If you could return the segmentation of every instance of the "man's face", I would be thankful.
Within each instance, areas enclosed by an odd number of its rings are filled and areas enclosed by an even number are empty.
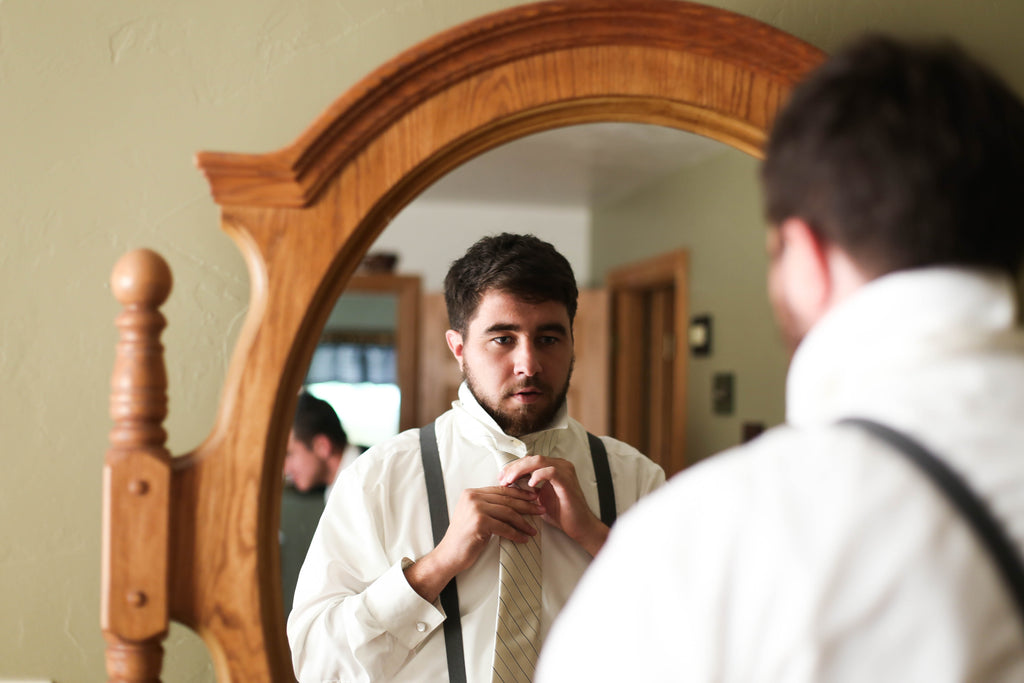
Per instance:
[[[572,337],[566,307],[559,302],[530,303],[492,289],[484,294],[463,338],[457,331],[448,331],[448,342],[459,363],[470,391],[506,434],[517,437],[537,431],[547,426],[564,403],[574,360]]]
[[[312,449],[296,438],[292,430],[289,434],[284,466],[284,473],[286,477],[299,491],[307,492],[318,486],[326,485],[327,469],[326,459],[319,457]]]

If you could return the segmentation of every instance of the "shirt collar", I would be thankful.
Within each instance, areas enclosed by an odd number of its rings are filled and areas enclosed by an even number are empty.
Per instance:
[[[564,432],[568,429],[569,423],[566,403],[563,404],[550,423],[545,429],[517,438],[505,434],[472,394],[465,381],[459,388],[458,400],[453,402],[452,406],[459,418],[459,423],[464,435],[469,441],[493,449],[521,457],[531,452],[540,440],[556,436],[556,432]]]
[[[811,329],[794,354],[787,377],[786,398],[787,422],[798,425],[842,416],[849,396],[862,397],[864,390],[872,381],[961,347],[973,344],[1014,327],[1016,317],[1016,295],[1013,281],[1009,276],[998,272],[958,268],[937,267],[901,271],[880,277],[863,286],[831,310]]]

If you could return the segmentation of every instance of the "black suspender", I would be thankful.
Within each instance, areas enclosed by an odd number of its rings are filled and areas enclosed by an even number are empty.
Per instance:
[[[885,425],[862,418],[848,418],[839,423],[861,427],[906,456],[945,494],[947,498],[966,519],[990,553],[1015,603],[1019,615],[1024,623],[1024,568],[1016,547],[982,500],[974,494],[963,479],[947,465],[915,440]]]
[[[606,450],[604,445],[600,438],[588,432],[587,435],[598,488],[600,517],[602,522],[607,526],[611,527],[617,517],[613,482]]]
[[[420,429],[420,444],[434,544],[439,544],[446,532],[449,525],[447,501],[434,424],[433,422]],[[446,614],[444,625],[445,644],[450,683],[466,683],[465,661],[456,580],[452,579],[440,593],[440,603]],[[617,517],[613,483],[606,449],[601,439],[588,432],[588,440],[598,486],[600,517],[604,524],[611,526]]]
[[[449,525],[447,502],[435,431],[435,426],[433,422],[420,429],[421,455],[424,469],[433,536],[435,546],[441,542]],[[459,606],[456,582],[454,578],[444,588],[440,595],[440,603],[447,617],[443,625],[450,683],[467,683]]]

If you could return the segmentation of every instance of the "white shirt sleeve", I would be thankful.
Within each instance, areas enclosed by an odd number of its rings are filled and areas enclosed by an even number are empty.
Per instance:
[[[299,681],[377,681],[390,679],[420,645],[445,619],[438,605],[426,602],[411,588],[402,569],[424,552],[412,538],[392,538],[388,548],[384,546],[389,524],[381,513],[388,501],[364,493],[374,487],[362,476],[348,476],[348,469],[338,479],[300,572],[287,629],[295,671]],[[350,470],[365,469],[371,462],[365,455]]]

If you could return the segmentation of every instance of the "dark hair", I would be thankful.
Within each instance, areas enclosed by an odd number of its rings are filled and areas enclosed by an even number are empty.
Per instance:
[[[949,42],[913,45],[870,34],[834,56],[797,87],[773,126],[762,168],[767,218],[774,226],[793,216],[805,220],[822,238],[837,244],[873,277],[901,269],[940,264],[996,267],[1014,273],[1020,268],[1024,246],[1024,204],[1019,197],[1024,186],[1024,105],[996,75]]]
[[[321,435],[327,436],[336,450],[342,450],[347,446],[348,442],[347,436],[333,407],[327,402],[304,391],[299,395],[292,428],[296,439],[311,449],[314,436]]]
[[[481,238],[460,258],[453,262],[445,279],[445,299],[451,328],[465,335],[483,295],[490,290],[496,290],[533,303],[555,301],[565,305],[571,326],[577,309],[578,288],[569,262],[549,243],[533,235],[503,234]]]

